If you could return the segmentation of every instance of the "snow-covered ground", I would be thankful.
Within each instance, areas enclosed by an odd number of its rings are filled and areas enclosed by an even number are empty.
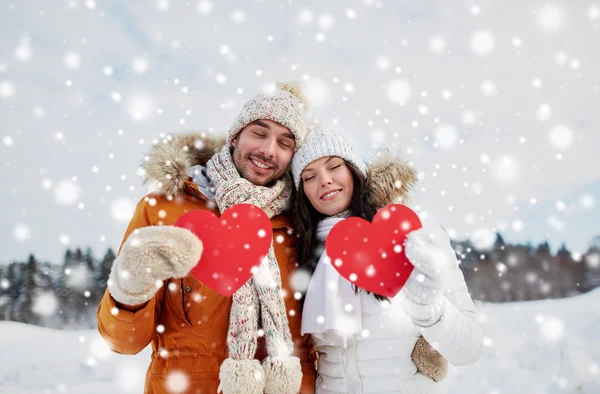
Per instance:
[[[466,367],[451,367],[449,376],[444,383],[447,393],[474,394],[488,393],[492,394],[515,393],[539,394],[558,393],[600,393],[600,288],[587,294],[567,299],[501,304],[479,304],[478,308],[489,335],[487,355],[475,365]],[[97,393],[142,393],[144,375],[149,359],[149,347],[136,356],[123,356],[111,353],[95,330],[75,331],[58,331],[12,322],[0,322],[0,394]]]

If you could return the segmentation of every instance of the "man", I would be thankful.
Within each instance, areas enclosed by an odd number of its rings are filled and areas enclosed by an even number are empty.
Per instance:
[[[136,354],[152,342],[152,358],[146,377],[144,393],[214,393],[289,394],[314,392],[314,359],[309,353],[308,338],[300,335],[300,307],[290,286],[290,276],[295,268],[294,235],[288,218],[282,214],[291,197],[292,183],[287,169],[294,153],[300,146],[306,133],[304,111],[305,101],[296,85],[282,83],[274,95],[259,94],[246,103],[229,131],[225,144],[203,135],[186,135],[173,138],[156,145],[144,165],[147,181],[158,183],[159,192],[147,195],[137,206],[110,274],[108,287],[98,309],[98,330],[114,352],[125,354]],[[181,215],[191,210],[206,209],[218,215],[238,203],[251,203],[263,209],[272,220],[273,240],[269,252],[253,277],[231,297],[222,296],[188,274],[204,253],[202,242],[188,230],[172,226]]]

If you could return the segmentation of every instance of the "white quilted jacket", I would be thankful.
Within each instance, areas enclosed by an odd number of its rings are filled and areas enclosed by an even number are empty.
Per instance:
[[[470,297],[461,270],[456,266],[452,273],[445,295],[445,306],[442,318],[439,322],[430,327],[422,329],[414,324],[398,304],[397,297],[403,297],[402,291],[390,303],[377,301],[373,296],[364,292],[360,293],[362,312],[362,331],[346,338],[331,331],[313,336],[320,355],[316,388],[317,394],[376,394],[432,394],[442,393],[438,383],[419,373],[411,359],[411,354],[415,344],[421,335],[452,364],[457,365],[471,364],[480,358],[483,350],[484,329],[477,319],[474,303]],[[303,313],[303,319],[316,319],[306,308]]]

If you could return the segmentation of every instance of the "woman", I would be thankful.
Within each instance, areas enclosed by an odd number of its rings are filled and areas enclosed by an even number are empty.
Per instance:
[[[355,216],[371,221],[377,210],[385,205],[404,201],[415,180],[414,172],[401,161],[390,159],[380,159],[368,168],[339,132],[318,128],[308,136],[305,143],[293,157],[292,170],[297,191],[295,213],[296,229],[299,235],[298,264],[312,275],[303,303],[302,334],[310,333],[319,354],[316,392],[320,394],[357,393],[440,393],[439,381],[445,373],[444,365],[440,368],[423,337],[449,362],[456,365],[472,364],[480,357],[483,349],[484,328],[477,320],[476,312],[447,235],[437,226],[424,226],[408,235],[405,249],[407,257],[415,267],[401,292],[391,300],[357,288],[337,273],[325,253],[324,243],[331,228],[346,217]]]

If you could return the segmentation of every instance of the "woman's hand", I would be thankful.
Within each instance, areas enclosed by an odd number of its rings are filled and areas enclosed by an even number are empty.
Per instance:
[[[408,280],[401,292],[399,299],[405,310],[415,324],[424,327],[431,326],[440,320],[444,306],[444,300],[443,293],[445,289],[449,271],[457,264],[455,253],[450,244],[449,238],[439,225],[434,225],[421,228],[408,234],[405,246],[405,251],[409,260],[415,267]]]

